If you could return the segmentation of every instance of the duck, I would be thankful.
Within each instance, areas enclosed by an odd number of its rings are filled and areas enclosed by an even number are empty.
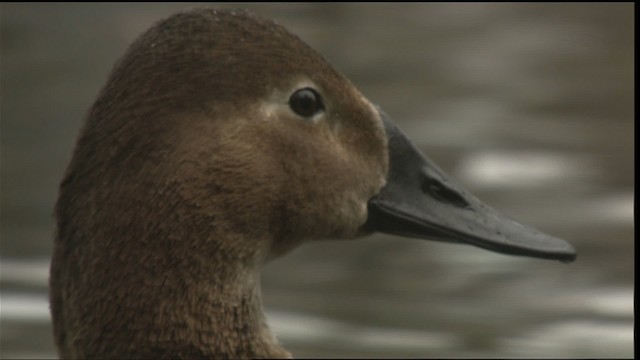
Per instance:
[[[382,109],[371,102],[321,55],[281,25],[247,11],[200,8],[177,13],[161,20],[139,36],[117,62],[87,115],[60,186],[55,208],[56,228],[50,274],[49,294],[55,343],[60,358],[154,358],[292,358],[268,328],[261,301],[260,271],[265,264],[308,242],[329,239],[357,239],[378,232],[412,238],[467,244],[504,254],[572,262],[577,254],[569,243],[519,223],[489,207],[460,186],[419,150]]]

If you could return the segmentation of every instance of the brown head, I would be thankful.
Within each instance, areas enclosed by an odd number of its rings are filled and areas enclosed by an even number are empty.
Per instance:
[[[494,225],[497,214],[448,180],[438,168],[418,152],[388,118],[310,47],[279,25],[244,12],[197,10],[174,15],[156,24],[133,43],[116,65],[91,109],[64,178],[56,207],[57,231],[51,273],[51,304],[57,345],[62,357],[288,357],[269,334],[260,310],[259,266],[307,240],[356,237],[375,230],[450,241],[462,241],[505,253],[571,260],[573,248],[541,233],[526,233],[534,245],[515,239],[522,229],[505,220]]]
[[[383,124],[375,108],[345,78],[334,70],[321,56],[279,25],[244,12],[200,10],[175,15],[160,22],[136,40],[116,65],[89,114],[61,187],[56,209],[58,225],[52,273],[52,306],[57,339],[62,355],[105,355],[102,346],[88,343],[111,336],[109,326],[122,326],[116,341],[139,336],[134,319],[116,322],[123,305],[141,315],[189,287],[220,282],[241,272],[254,272],[267,259],[280,255],[304,240],[355,237],[367,218],[367,201],[384,187],[388,155]],[[142,328],[158,319],[140,320]]]

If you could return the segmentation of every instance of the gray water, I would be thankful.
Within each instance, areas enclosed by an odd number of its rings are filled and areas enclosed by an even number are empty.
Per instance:
[[[241,6],[278,21],[307,41],[353,81],[369,99],[383,107],[432,159],[485,202],[514,218],[570,241],[579,251],[578,261],[572,264],[500,255],[472,247],[376,235],[363,240],[307,244],[267,267],[262,281],[269,322],[280,340],[297,357],[633,357],[634,212],[634,66],[633,3],[531,4],[468,4],[253,4]],[[0,354],[2,358],[55,357],[46,298],[46,284],[53,229],[52,210],[57,188],[83,118],[115,61],[136,36],[156,20],[190,5],[164,4],[1,4],[1,201]]]

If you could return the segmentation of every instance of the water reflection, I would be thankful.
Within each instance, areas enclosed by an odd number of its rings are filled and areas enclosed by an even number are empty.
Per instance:
[[[284,4],[220,5],[224,7],[247,7],[290,28],[322,53],[373,101],[383,107],[430,157],[488,204],[515,218],[572,242],[579,251],[578,261],[571,265],[494,254],[471,247],[410,240],[380,235],[354,242],[328,242],[308,244],[267,267],[263,282],[268,316],[275,333],[296,356],[356,357],[633,357],[633,198],[634,194],[633,149],[633,4],[491,4]],[[54,357],[46,299],[46,278],[52,231],[51,209],[82,118],[116,58],[121,55],[128,42],[156,20],[188,5],[177,4],[91,5],[2,4],[2,228],[0,353],[2,357]]]

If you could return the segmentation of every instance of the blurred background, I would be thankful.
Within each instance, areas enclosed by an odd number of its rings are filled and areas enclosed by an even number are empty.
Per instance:
[[[381,106],[432,159],[478,197],[507,215],[571,242],[578,250],[578,260],[573,264],[500,255],[472,247],[378,235],[356,241],[311,243],[268,265],[262,280],[268,320],[277,336],[296,357],[633,357],[634,310],[634,3],[353,4],[286,4],[222,4],[218,8],[247,8],[284,25],[324,55],[373,102]],[[191,4],[9,4],[1,4],[1,157],[0,357],[55,357],[46,294],[53,230],[52,210],[60,181],[82,121],[113,64],[137,35],[160,19]]]

